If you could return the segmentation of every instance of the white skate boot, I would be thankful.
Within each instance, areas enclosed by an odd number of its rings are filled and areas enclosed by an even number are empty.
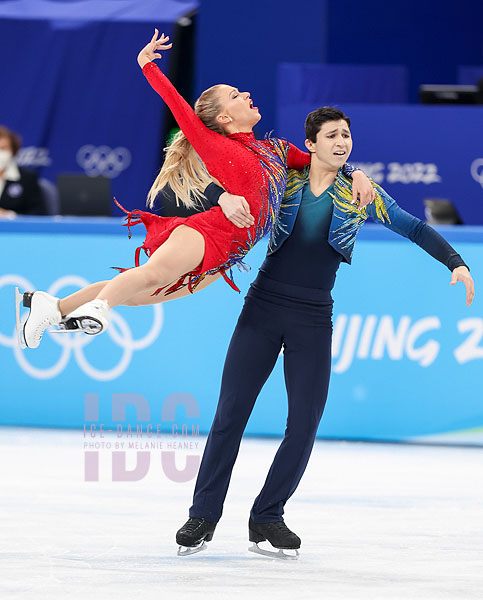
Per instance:
[[[58,307],[59,299],[41,291],[35,292],[25,292],[22,296],[16,289],[17,307],[17,328],[19,345],[31,348],[38,348],[44,331],[51,326],[58,325],[61,321],[61,314]],[[19,312],[20,302],[22,302],[24,307],[30,308],[29,314],[22,328],[20,323]]]
[[[78,308],[67,315],[59,325],[59,329],[67,331],[82,331],[89,335],[96,335],[106,330],[109,323],[109,307],[106,300],[99,299],[95,299],[82,305]]]

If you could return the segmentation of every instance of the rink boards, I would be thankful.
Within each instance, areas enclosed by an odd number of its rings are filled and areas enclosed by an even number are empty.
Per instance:
[[[62,296],[88,283],[113,277],[111,266],[132,266],[135,248],[142,243],[141,230],[134,229],[131,241],[118,219],[94,220],[26,218],[0,225],[3,265],[0,280],[2,391],[0,409],[0,424],[53,427],[118,429],[129,427],[178,435],[186,439],[209,430],[215,409],[225,353],[248,287],[266,251],[262,243],[246,257],[253,270],[249,274],[234,272],[241,294],[235,293],[222,280],[189,298],[154,307],[116,309],[111,330],[96,339],[83,335],[47,335],[38,350],[19,350],[14,337],[14,287],[45,290]],[[329,438],[483,444],[483,387],[480,380],[483,363],[483,303],[478,292],[483,278],[483,228],[441,228],[441,232],[470,265],[477,292],[473,306],[466,308],[463,284],[449,286],[450,272],[411,243],[375,225],[365,225],[357,242],[352,266],[341,265],[334,293],[333,369],[328,401],[318,436]],[[283,375],[282,355],[258,400],[246,432],[255,435],[282,435],[288,410]]]

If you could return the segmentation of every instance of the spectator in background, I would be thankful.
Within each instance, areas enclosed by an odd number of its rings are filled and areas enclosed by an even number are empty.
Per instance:
[[[0,125],[0,218],[15,218],[17,214],[43,215],[47,214],[44,198],[41,191],[36,173],[17,165],[15,158],[21,146],[21,138],[6,127]]]

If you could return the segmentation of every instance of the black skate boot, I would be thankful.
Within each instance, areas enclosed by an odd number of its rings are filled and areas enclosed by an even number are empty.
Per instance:
[[[180,546],[177,552],[178,556],[185,556],[199,552],[206,549],[206,543],[212,540],[216,526],[216,523],[209,522],[203,518],[194,518],[190,517],[186,523],[179,529],[176,535],[176,542]],[[187,550],[181,550],[184,546]]]
[[[254,523],[250,517],[249,524],[249,541],[254,542],[253,546],[249,548],[249,551],[273,558],[282,559],[297,559],[299,555],[298,550],[301,545],[301,539],[287,527],[283,520],[271,523],[262,523],[264,524]],[[265,541],[266,539],[273,547],[280,550],[276,552],[259,548],[258,543]],[[294,550],[296,554],[287,554],[283,550]]]

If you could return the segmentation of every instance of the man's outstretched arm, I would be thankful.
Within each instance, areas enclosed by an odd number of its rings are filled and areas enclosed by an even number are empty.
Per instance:
[[[374,205],[367,206],[367,213],[376,223],[381,223],[386,227],[417,244],[431,256],[446,266],[452,273],[450,285],[454,285],[459,281],[463,282],[466,288],[466,303],[469,307],[474,297],[474,283],[468,267],[462,258],[450,244],[436,231],[426,223],[402,209],[389,195],[384,192],[382,194],[390,221],[380,219],[377,215]]]

